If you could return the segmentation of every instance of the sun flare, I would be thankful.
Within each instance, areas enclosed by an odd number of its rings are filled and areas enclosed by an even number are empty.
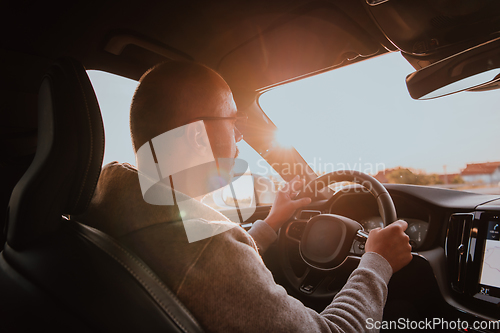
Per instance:
[[[294,139],[295,139],[296,135],[296,133],[290,133],[292,132],[285,130],[287,129],[277,129],[275,133],[274,134],[274,142],[282,148],[288,149],[292,148]]]

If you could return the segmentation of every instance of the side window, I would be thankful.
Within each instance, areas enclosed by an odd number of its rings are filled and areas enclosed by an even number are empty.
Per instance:
[[[135,165],[135,157],[132,145],[129,128],[129,113],[131,101],[138,82],[124,77],[101,71],[89,70],[87,73],[90,79],[97,97],[101,111],[105,132],[105,152],[103,162],[104,165],[112,161],[125,162]]]

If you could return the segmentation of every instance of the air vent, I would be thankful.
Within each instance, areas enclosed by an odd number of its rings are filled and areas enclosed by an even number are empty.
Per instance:
[[[321,211],[309,210],[302,210],[300,214],[300,220],[308,220],[317,215],[321,214]]]
[[[446,255],[449,269],[452,288],[458,292],[463,293],[465,289],[466,268],[468,260],[470,244],[470,232],[473,219],[473,214],[468,213],[466,214],[453,214],[450,218],[447,235],[446,244]]]

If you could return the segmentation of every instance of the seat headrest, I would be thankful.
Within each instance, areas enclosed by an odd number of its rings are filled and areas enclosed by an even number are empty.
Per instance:
[[[18,249],[25,246],[31,241],[55,231],[60,224],[62,214],[80,214],[86,209],[91,199],[100,174],[104,150],[104,130],[99,106],[93,89],[84,67],[74,59],[64,58],[55,63],[44,77],[39,91],[38,106],[38,138],[36,155],[31,165],[13,190],[9,204],[8,230],[7,241],[11,247]]]

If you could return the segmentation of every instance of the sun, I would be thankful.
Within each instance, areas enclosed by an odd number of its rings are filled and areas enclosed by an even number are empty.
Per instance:
[[[274,134],[274,142],[282,148],[286,149],[290,149],[293,145],[293,141],[295,140],[296,134],[286,130],[287,129],[277,129]]]

